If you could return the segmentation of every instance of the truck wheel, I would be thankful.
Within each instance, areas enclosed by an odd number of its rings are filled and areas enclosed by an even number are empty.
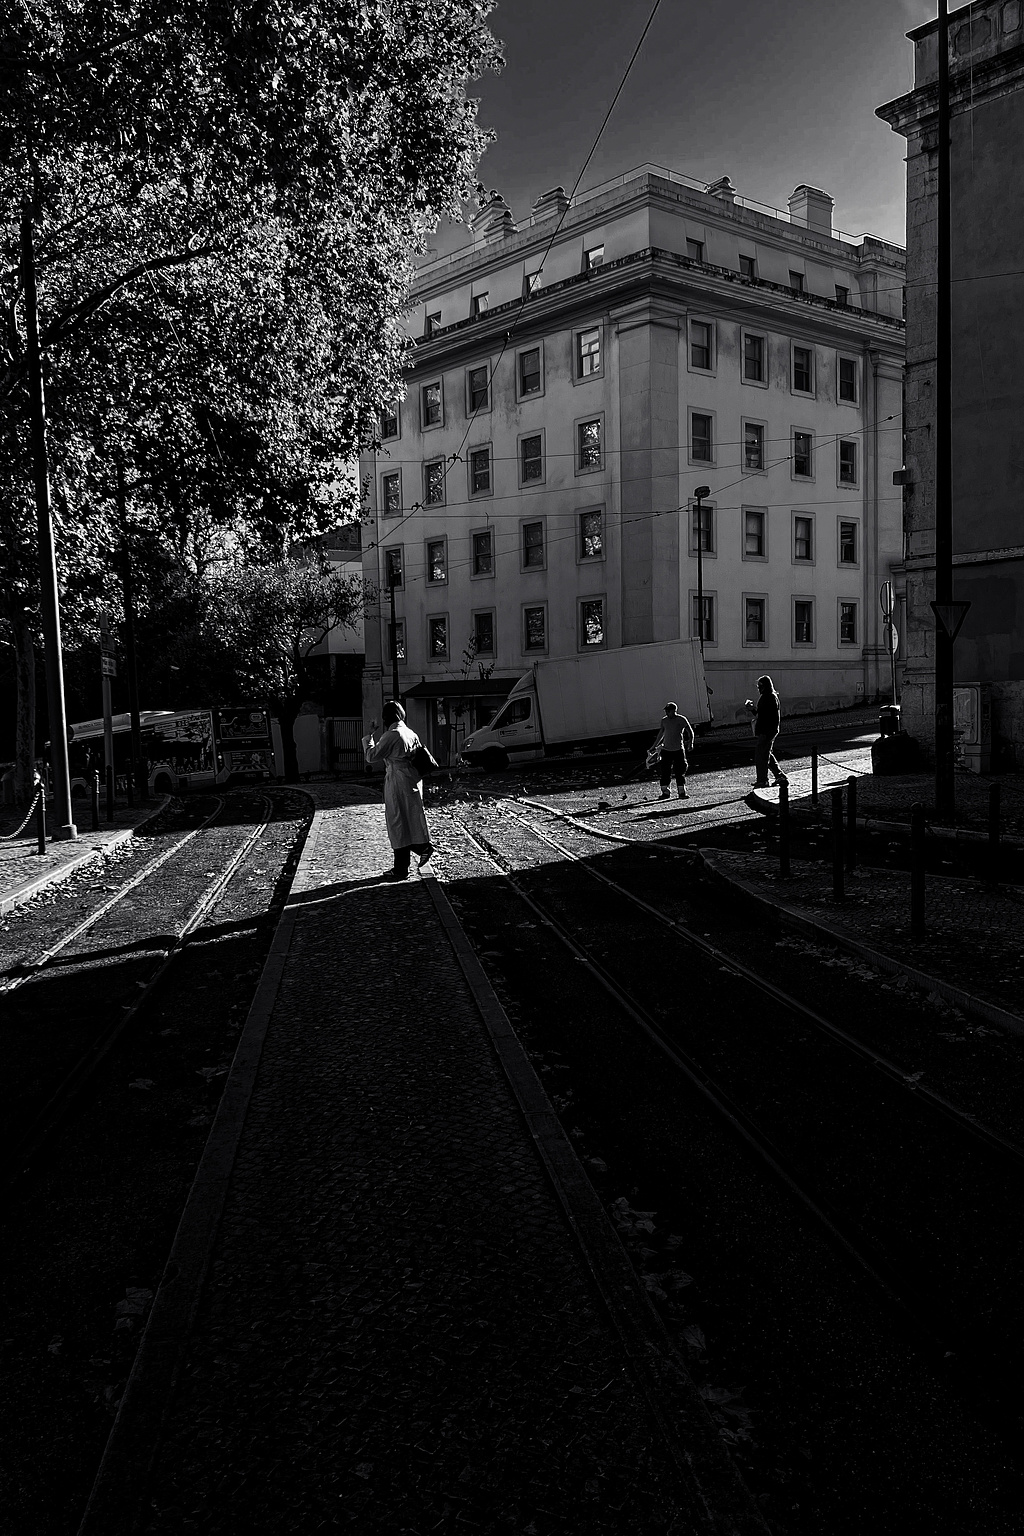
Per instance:
[[[484,752],[482,758],[482,765],[485,771],[492,772],[502,772],[509,766],[509,761],[505,751],[499,748],[493,747]]]

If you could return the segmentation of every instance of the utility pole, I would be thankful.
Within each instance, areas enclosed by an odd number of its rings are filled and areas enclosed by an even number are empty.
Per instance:
[[[102,700],[104,731],[104,770],[106,817],[108,824],[115,821],[115,777],[114,744],[112,716],[112,689],[111,680],[116,674],[116,660],[109,616],[105,609],[100,613]]]
[[[948,0],[938,0],[937,244],[936,279],[935,499],[934,698],[935,803],[940,818],[952,819],[955,808],[955,791],[953,745],[953,646],[955,631],[943,621],[953,601],[953,547],[951,389],[951,220],[950,171],[949,41]]]
[[[703,601],[703,558],[704,516],[703,499],[710,495],[710,486],[698,486],[694,492],[697,527],[696,551],[697,555],[697,590],[698,612],[698,634],[702,663],[704,658],[705,624]]]
[[[134,619],[134,595],[124,467],[123,458],[117,453],[117,503],[122,542],[122,587],[124,614],[125,657],[127,669],[131,740],[131,762],[129,772],[129,785],[134,780],[136,793],[140,803],[146,799],[148,788],[148,774],[142,761],[140,717]]]
[[[399,676],[398,663],[396,605],[395,594],[398,583],[398,574],[392,567],[388,572],[388,581],[390,604],[389,640],[391,653],[392,675],[392,696],[395,702],[399,702]]]
[[[45,402],[39,339],[31,205],[27,197],[22,208],[21,231],[22,264],[25,295],[26,345],[31,412],[31,438],[37,525],[41,599],[55,819],[58,839],[76,839],[78,835],[72,812],[58,589],[47,458]]]

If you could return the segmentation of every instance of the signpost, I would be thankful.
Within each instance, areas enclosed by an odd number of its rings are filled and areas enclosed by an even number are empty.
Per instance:
[[[893,619],[895,607],[895,596],[892,584],[888,579],[880,588],[879,599],[881,611],[883,616],[886,645],[890,661],[891,689],[893,707],[898,704],[897,693],[895,659],[899,644],[899,635]]]
[[[114,755],[112,713],[111,680],[117,673],[116,657],[108,612],[104,610],[100,614],[101,667],[104,732],[104,750],[106,805],[106,818],[109,824],[115,820],[114,773]]]

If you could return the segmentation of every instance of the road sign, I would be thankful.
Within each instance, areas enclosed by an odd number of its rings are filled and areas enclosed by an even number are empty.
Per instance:
[[[899,647],[899,633],[894,623],[890,619],[886,619],[884,626],[887,649],[891,655],[895,655]]]
[[[882,585],[879,592],[879,601],[882,614],[887,620],[891,618],[895,605],[895,597],[892,583],[887,580]]]
[[[939,623],[949,638],[951,642],[955,640],[971,606],[970,601],[955,601],[947,603],[939,603],[932,601],[930,605]]]
[[[114,653],[109,651],[104,650],[101,654],[101,677],[117,677],[117,670],[116,657]]]

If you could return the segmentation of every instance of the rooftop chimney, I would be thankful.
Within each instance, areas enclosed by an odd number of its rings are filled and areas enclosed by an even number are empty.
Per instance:
[[[801,183],[795,188],[789,199],[789,209],[792,223],[804,226],[817,233],[832,236],[832,213],[834,205],[833,199],[828,193]]]
[[[535,223],[550,217],[559,217],[568,209],[569,200],[563,187],[558,186],[543,193],[535,202],[532,209],[533,219]]]
[[[517,229],[510,209],[499,193],[493,192],[489,201],[469,222],[473,235],[474,245],[479,246],[497,241],[515,234]]]
[[[705,187],[705,193],[729,204],[735,204],[737,194],[729,176],[725,175]]]

